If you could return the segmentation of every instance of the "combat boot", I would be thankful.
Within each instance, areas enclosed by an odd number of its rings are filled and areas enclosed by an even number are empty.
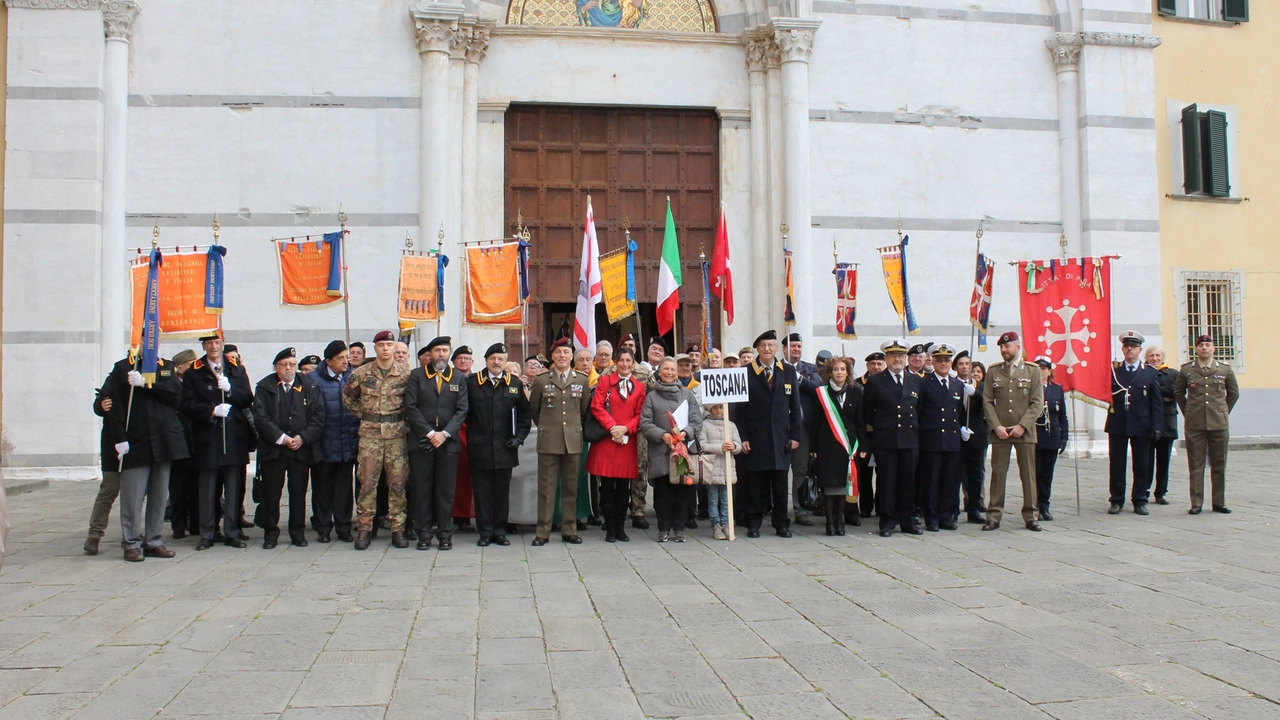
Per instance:
[[[359,530],[354,542],[354,549],[359,550],[365,550],[369,548],[371,540],[370,531],[366,530]]]

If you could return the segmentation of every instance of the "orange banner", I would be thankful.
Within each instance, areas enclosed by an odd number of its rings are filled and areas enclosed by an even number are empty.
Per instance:
[[[433,255],[403,254],[401,262],[398,301],[398,314],[401,325],[425,321],[435,321],[439,319],[438,304],[438,258]]]
[[[329,294],[332,246],[316,236],[315,240],[300,242],[276,241],[279,269],[281,294],[280,301],[282,305],[291,305],[319,307],[342,302],[343,297]]]
[[[206,271],[208,258],[207,252],[164,253],[160,274],[160,326],[162,339],[198,337],[216,333],[219,326],[219,315],[205,312]],[[140,347],[148,269],[148,257],[140,254],[131,264],[131,292],[132,298],[130,347]]]
[[[518,258],[518,243],[510,242],[499,244],[466,247],[466,323],[479,325],[520,327],[522,319],[519,285]]]

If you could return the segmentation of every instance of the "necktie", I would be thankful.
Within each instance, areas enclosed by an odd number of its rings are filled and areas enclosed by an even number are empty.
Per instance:
[[[765,368],[767,383],[771,390],[773,388],[773,366],[769,366]]]
[[[902,377],[900,373],[894,373],[893,376],[897,385],[900,386],[902,385]]]

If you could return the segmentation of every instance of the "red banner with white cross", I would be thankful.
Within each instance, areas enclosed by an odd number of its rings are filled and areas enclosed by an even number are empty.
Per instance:
[[[1108,404],[1111,399],[1110,355],[1111,351],[1111,257],[1086,257],[1018,262],[1023,349],[1028,360],[1046,356],[1055,366],[1055,380],[1065,391],[1098,404]]]

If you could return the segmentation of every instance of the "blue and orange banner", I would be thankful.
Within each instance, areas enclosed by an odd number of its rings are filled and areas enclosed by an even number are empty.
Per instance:
[[[430,322],[440,319],[439,297],[439,256],[433,253],[429,254],[405,251],[402,257],[399,278],[398,301],[398,317],[401,328],[401,333],[405,335],[405,328],[419,322]]]
[[[879,248],[886,287],[892,304],[901,321],[906,325],[908,335],[919,334],[919,327],[911,306],[907,282],[906,248],[910,237],[903,237],[900,244]]]
[[[163,256],[158,248],[153,248],[149,258],[145,292],[140,372],[148,387],[154,384],[158,367],[160,334],[160,271],[163,264]]]
[[[977,255],[974,284],[970,307],[970,322],[977,329],[979,350],[986,350],[988,345],[987,340],[987,333],[989,329],[989,318],[993,286],[994,262],[980,252]]]
[[[341,270],[341,246],[343,231],[323,235],[321,239],[275,239],[280,279],[280,304],[288,306],[322,307],[343,301]]]
[[[836,282],[836,326],[837,334],[843,339],[858,339],[855,326],[857,305],[857,263],[837,263],[833,272]]]
[[[210,290],[209,252],[167,252],[158,271],[158,317],[159,339],[194,338],[218,333],[221,313],[212,311],[207,304]],[[142,343],[150,263],[149,255],[140,255],[130,264],[132,305],[130,348],[140,348]],[[215,291],[220,302],[222,292],[220,282]]]
[[[520,267],[520,247],[518,242],[506,242],[495,244],[466,247],[465,302],[465,322],[469,324],[508,327],[520,327],[522,322],[522,311]]]
[[[632,271],[631,252],[624,248],[601,255],[599,263],[603,293],[603,298],[609,323],[615,323],[636,313],[634,286],[629,283],[629,275]]]

